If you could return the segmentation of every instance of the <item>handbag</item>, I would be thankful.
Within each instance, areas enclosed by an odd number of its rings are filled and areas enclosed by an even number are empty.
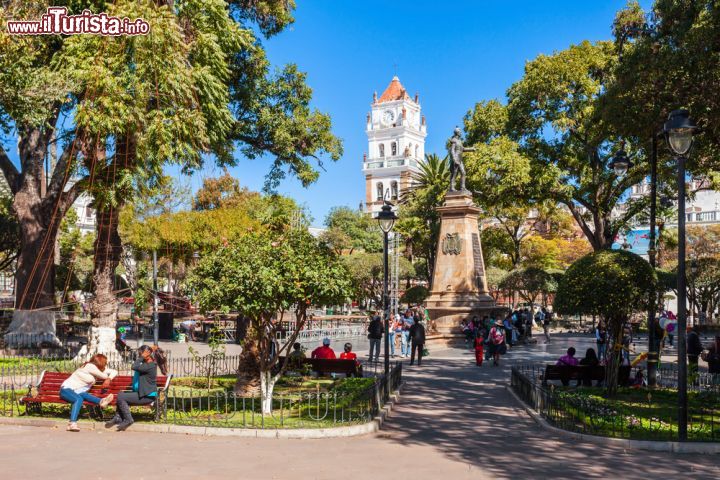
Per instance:
[[[423,357],[425,357],[429,356],[429,350],[427,348],[423,348],[422,353]]]

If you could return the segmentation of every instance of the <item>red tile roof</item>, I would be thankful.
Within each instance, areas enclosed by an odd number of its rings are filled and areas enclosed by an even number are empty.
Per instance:
[[[378,103],[380,103],[404,99],[410,99],[405,89],[400,82],[397,76],[394,76],[392,80],[386,89],[382,94],[378,100]]]

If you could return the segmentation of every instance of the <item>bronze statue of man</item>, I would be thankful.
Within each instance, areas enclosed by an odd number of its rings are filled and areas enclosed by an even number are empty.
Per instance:
[[[460,191],[466,191],[466,172],[462,156],[464,152],[470,152],[476,150],[473,148],[465,148],[462,141],[460,128],[456,127],[454,133],[449,142],[449,152],[451,160],[450,166],[451,172],[449,191],[456,191],[455,184],[458,171],[460,172]]]

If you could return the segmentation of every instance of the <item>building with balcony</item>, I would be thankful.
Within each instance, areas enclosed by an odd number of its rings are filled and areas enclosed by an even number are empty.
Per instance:
[[[419,163],[424,161],[427,130],[425,118],[422,114],[418,94],[411,98],[396,75],[380,97],[374,94],[370,112],[366,118],[366,133],[368,137],[368,151],[363,158],[363,171],[366,181],[365,210],[369,213],[373,214],[379,211],[385,198],[396,203],[404,191],[411,186],[413,173],[420,172]]]

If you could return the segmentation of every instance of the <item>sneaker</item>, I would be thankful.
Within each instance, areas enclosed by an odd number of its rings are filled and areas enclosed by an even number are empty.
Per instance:
[[[68,424],[67,431],[75,432],[79,432],[80,430],[76,422],[71,422]]]
[[[114,394],[110,394],[103,398],[102,398],[99,404],[100,408],[105,409],[111,403],[114,398]]]

